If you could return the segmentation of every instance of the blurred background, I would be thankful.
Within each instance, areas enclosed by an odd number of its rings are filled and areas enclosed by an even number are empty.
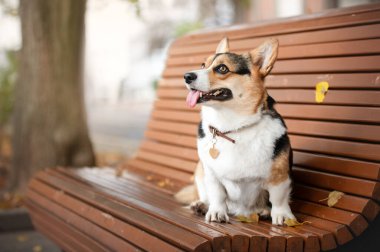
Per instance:
[[[198,30],[238,24],[266,22],[270,20],[320,12],[324,10],[371,3],[378,0],[159,0],[0,0],[0,243],[2,251],[61,251],[37,232],[31,231],[32,226],[25,211],[18,211],[22,203],[22,196],[29,178],[39,169],[56,166],[117,166],[133,155],[141,141],[155,96],[155,90],[165,63],[166,55],[171,42],[176,38]],[[8,226],[20,228],[22,232],[3,232]]]
[[[75,33],[81,38],[79,52],[67,46],[63,54],[81,54],[78,58],[81,70],[75,73],[79,76],[77,92],[80,96],[77,108],[70,106],[70,99],[67,99],[66,110],[81,110],[82,102],[85,108],[78,118],[84,117],[84,121],[81,125],[81,135],[89,135],[90,142],[85,144],[88,151],[95,153],[95,160],[98,165],[113,165],[132,156],[143,136],[144,130],[155,95],[155,89],[165,64],[166,53],[170,44],[175,38],[196,30],[236,24],[264,22],[268,20],[320,12],[326,9],[345,7],[375,2],[370,0],[207,0],[196,0],[192,1],[180,0],[88,0],[87,2],[80,0],[82,6],[77,7],[78,23],[84,27]],[[38,29],[28,26],[32,19],[28,10],[32,8],[52,8],[56,11],[46,19],[54,23],[54,15],[59,15],[60,7],[65,14],[65,7],[44,6],[37,0],[29,1],[7,0],[0,0],[0,188],[2,192],[22,188],[31,173],[16,172],[14,180],[23,177],[22,182],[14,182],[7,190],[6,185],[14,169],[28,169],[28,164],[33,163],[32,171],[43,165],[60,165],[94,164],[90,154],[80,162],[76,159],[60,161],[57,157],[48,159],[40,156],[34,156],[35,146],[44,146],[45,142],[27,138],[34,127],[43,129],[46,133],[46,143],[51,134],[57,137],[53,124],[43,124],[36,126],[29,117],[40,118],[32,115],[25,116],[22,112],[33,106],[26,102],[34,89],[44,90],[44,86],[32,87],[37,80],[41,80],[28,71],[28,64],[33,66],[33,58],[40,56],[32,54],[37,48],[31,41],[45,38],[38,36]],[[75,34],[61,32],[58,37],[64,40]],[[31,48],[21,51],[23,41]],[[62,88],[51,92],[64,92],[64,85],[57,84]],[[19,4],[25,4],[24,11],[20,11]],[[12,156],[19,160],[24,162],[12,162]],[[47,98],[45,103],[39,106],[50,106]],[[44,54],[45,47],[40,47],[41,53]],[[45,71],[55,71],[53,66]],[[40,140],[45,136],[36,134]],[[42,162],[33,161],[42,158]],[[74,27],[78,24],[68,24]],[[48,50],[61,50],[56,48]],[[60,96],[53,98],[59,100]]]

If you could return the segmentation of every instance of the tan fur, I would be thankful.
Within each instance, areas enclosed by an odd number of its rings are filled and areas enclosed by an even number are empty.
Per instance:
[[[273,162],[270,175],[268,179],[268,183],[274,185],[276,185],[288,179],[289,175],[289,150],[281,153],[277,156]]]
[[[229,73],[222,75],[210,70],[209,78],[211,89],[216,89],[224,87],[231,89],[234,93],[239,95],[232,100],[224,102],[223,105],[232,109],[242,114],[255,114],[264,100],[266,92],[262,78],[258,68],[252,65],[251,66],[251,75],[240,75],[229,72]],[[214,60],[213,63],[214,56],[210,56],[205,63],[205,68],[214,67],[220,64],[225,64],[232,72],[236,70],[233,62],[225,55],[221,55]],[[209,101],[209,103],[217,103],[217,101]],[[249,53],[244,56],[249,57]]]
[[[174,195],[175,199],[179,202],[183,204],[189,205],[191,203],[198,200],[199,198],[196,186],[193,184],[183,188],[178,192]],[[202,163],[200,162],[198,162],[194,173],[194,177],[198,178],[204,176],[204,172]]]

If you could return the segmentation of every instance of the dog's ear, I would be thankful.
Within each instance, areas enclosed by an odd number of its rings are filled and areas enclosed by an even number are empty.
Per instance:
[[[264,42],[256,48],[250,52],[252,60],[253,65],[258,68],[259,72],[260,73],[262,77],[264,77],[269,74],[272,68],[277,57],[278,51],[278,46],[279,44],[277,39],[269,39]]]
[[[224,37],[219,43],[216,50],[216,54],[222,53],[226,53],[229,52],[229,42],[227,37]]]

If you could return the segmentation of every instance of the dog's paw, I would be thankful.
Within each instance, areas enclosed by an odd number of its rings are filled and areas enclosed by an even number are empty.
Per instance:
[[[283,225],[284,221],[288,218],[291,219],[295,219],[295,218],[291,211],[289,207],[272,207],[271,213],[272,223],[272,224],[277,225]]]
[[[229,217],[227,213],[226,209],[221,207],[222,208],[210,208],[206,214],[205,219],[206,222],[210,222],[210,221],[214,222],[218,222],[220,223],[225,222],[229,222]]]
[[[208,209],[208,204],[207,206],[204,202],[200,201],[196,201],[190,204],[190,208],[194,213],[195,214],[201,216],[205,215],[207,213]]]

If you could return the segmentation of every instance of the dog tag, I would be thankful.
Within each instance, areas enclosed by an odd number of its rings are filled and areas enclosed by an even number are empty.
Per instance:
[[[213,147],[209,149],[209,153],[212,158],[215,159],[217,158],[220,152],[219,151],[219,150]]]

